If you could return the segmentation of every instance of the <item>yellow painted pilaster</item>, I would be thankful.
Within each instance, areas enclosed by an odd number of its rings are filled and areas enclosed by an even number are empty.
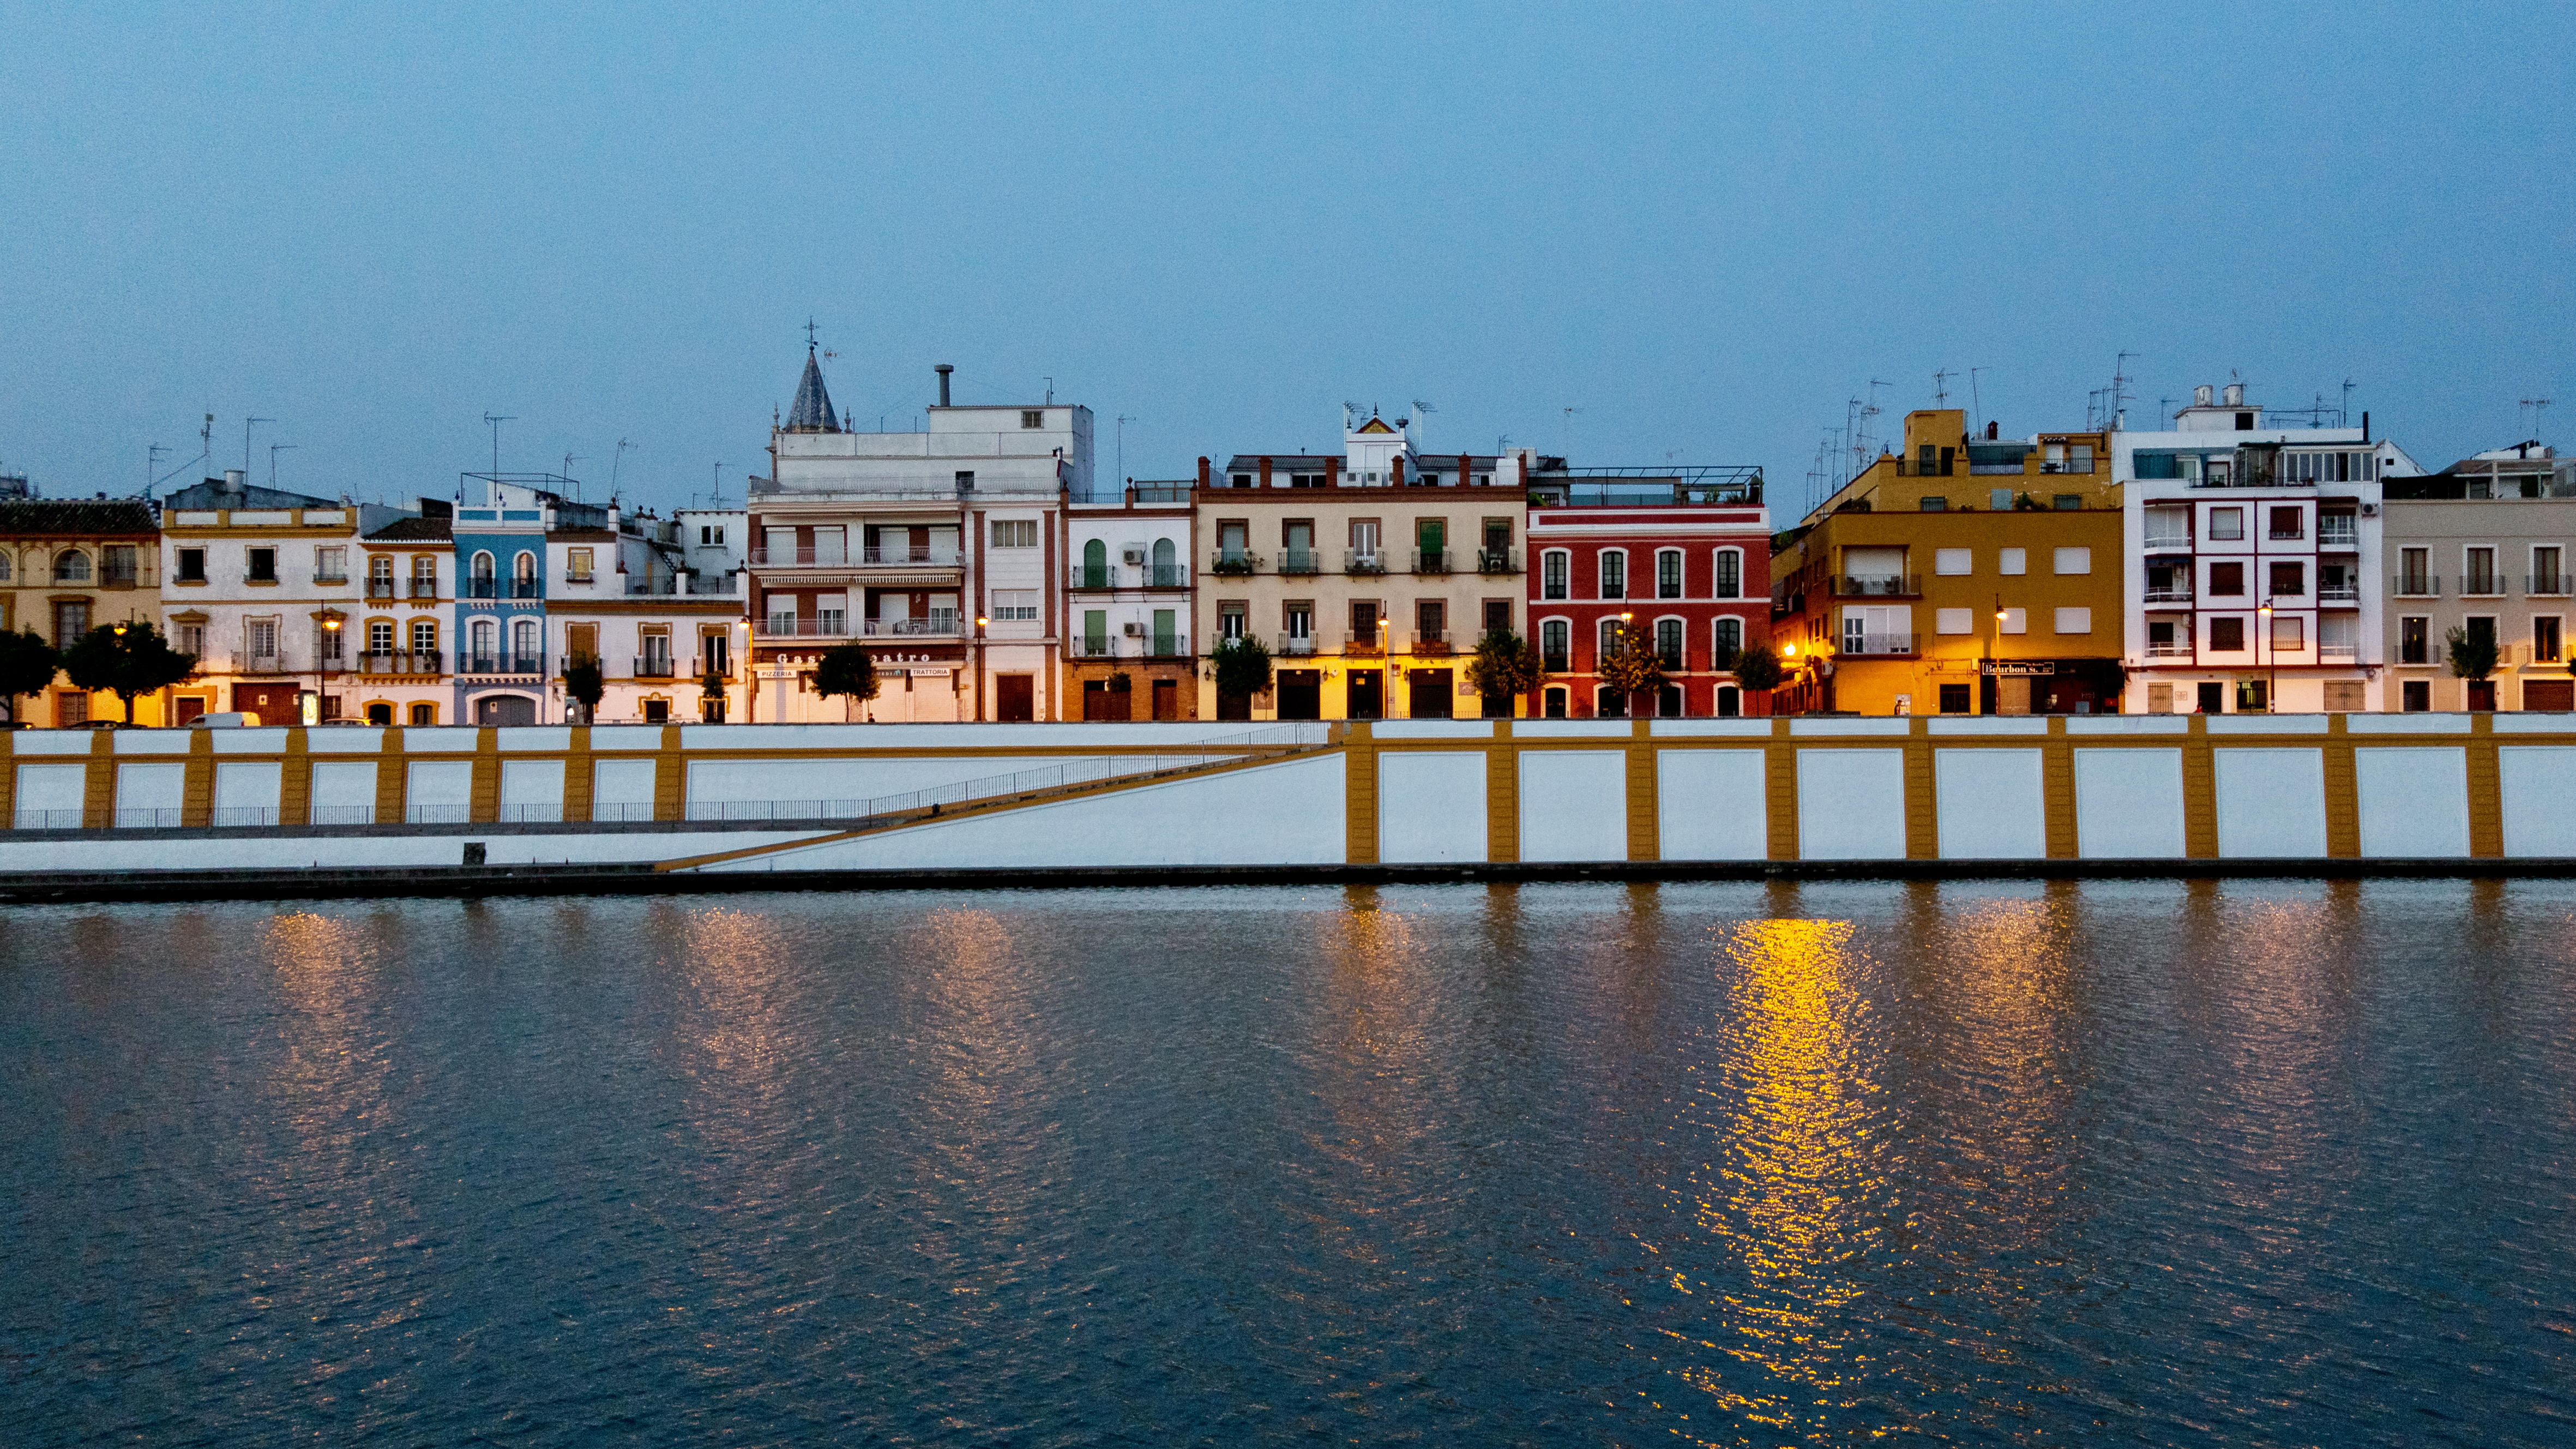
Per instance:
[[[685,796],[685,760],[682,752],[683,726],[669,723],[664,728],[660,747],[655,758],[655,820],[676,821],[684,818]]]
[[[2346,730],[2347,715],[2338,713],[2328,716],[2328,737],[2323,749],[2324,803],[2328,857],[2339,859],[2357,858],[2360,853],[2355,747]]]
[[[1916,715],[1911,721],[1904,751],[1904,802],[1907,858],[1913,860],[1934,860],[1939,858],[1937,800],[1932,743],[1928,731],[1929,718]]]
[[[487,727],[477,729],[477,741],[472,767],[469,819],[475,823],[497,822],[500,791],[500,760],[497,747],[497,727]]]
[[[1627,859],[1646,863],[1659,859],[1660,841],[1656,757],[1650,731],[1650,720],[1642,718],[1632,720],[1632,731],[1625,758],[1628,847]]]
[[[1796,751],[1790,735],[1790,718],[1782,716],[1771,719],[1771,740],[1765,747],[1765,794],[1768,858],[1787,861],[1799,859],[1798,802]]]
[[[86,766],[83,823],[87,828],[106,828],[114,825],[115,763],[113,752],[114,730],[95,730],[92,734]]]
[[[1378,750],[1374,744],[1369,722],[1351,722],[1346,737],[1346,861],[1353,864],[1373,864],[1379,861],[1378,811]]]
[[[14,731],[0,732],[0,824],[14,825],[16,766],[14,747]]]
[[[591,817],[595,775],[590,743],[591,729],[586,724],[571,729],[571,747],[566,759],[563,794],[563,819],[567,821],[588,821]]]
[[[2047,856],[2051,859],[2072,859],[2078,855],[2077,823],[2071,742],[2065,716],[2049,716],[2047,736],[2042,746],[2043,790]]]
[[[301,826],[310,824],[311,772],[308,733],[302,726],[288,729],[284,754],[281,762],[279,820],[282,825]]]
[[[2502,858],[2500,763],[2491,714],[2477,713],[2470,716],[2471,737],[2467,747],[2466,763],[2470,849],[2471,857],[2485,859]]]
[[[1512,721],[1498,719],[1495,723],[1495,742],[1486,751],[1487,775],[1486,782],[1488,835],[1487,860],[1507,864],[1518,860],[1518,832],[1519,816],[1517,748],[1512,739]]]
[[[182,824],[189,827],[206,827],[212,823],[215,768],[212,731],[191,730],[190,748],[184,764],[182,800]]]
[[[402,726],[385,728],[381,749],[376,797],[376,819],[378,823],[404,823],[407,818],[407,764]]]
[[[2186,856],[2197,859],[2215,859],[2219,852],[2214,776],[2214,758],[2205,715],[2197,713],[2188,716],[2188,733],[2183,749],[2183,798]]]

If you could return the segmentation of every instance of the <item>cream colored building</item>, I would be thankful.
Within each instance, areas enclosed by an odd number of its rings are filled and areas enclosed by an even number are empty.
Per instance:
[[[139,499],[40,499],[23,496],[24,479],[10,479],[0,498],[0,631],[30,630],[60,650],[97,625],[136,620],[157,622],[159,593],[156,522],[150,505]],[[18,721],[35,726],[66,727],[119,718],[122,706],[113,693],[79,691],[59,671],[49,691],[8,701]],[[166,696],[136,701],[140,724],[165,724]]]

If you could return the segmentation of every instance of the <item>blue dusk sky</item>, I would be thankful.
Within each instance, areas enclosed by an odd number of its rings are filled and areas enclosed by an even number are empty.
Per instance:
[[[299,490],[387,499],[446,494],[491,458],[484,413],[504,414],[503,468],[574,471],[599,498],[622,438],[622,491],[664,509],[764,469],[768,423],[791,398],[812,316],[838,403],[864,428],[911,426],[948,361],[962,402],[1079,401],[1098,414],[1098,470],[1142,477],[1184,476],[1198,455],[1333,447],[1343,401],[1424,416],[1426,448],[1490,450],[1501,436],[1590,464],[1761,463],[1793,518],[1824,433],[1873,396],[1888,434],[1947,368],[2007,435],[2078,426],[2127,351],[2133,425],[2233,368],[2268,406],[2350,402],[2430,468],[2532,431],[2523,398],[2556,397],[2537,429],[2555,441],[2576,414],[2571,242],[2576,242],[2576,5],[980,6],[914,6],[49,5],[0,6],[0,463],[52,495],[137,492],[155,442],[180,466],[214,412],[213,470],[243,463],[243,417],[258,414],[251,475]]]

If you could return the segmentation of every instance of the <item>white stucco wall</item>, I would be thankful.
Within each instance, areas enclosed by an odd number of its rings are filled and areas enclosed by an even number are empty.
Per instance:
[[[2508,857],[2576,857],[2576,747],[2505,745],[2498,748],[2503,850]]]
[[[2223,858],[2322,858],[2327,854],[2322,749],[2287,747],[2222,747],[2213,749],[2219,855]]]
[[[1518,833],[1521,861],[1530,862],[1620,861],[1627,856],[1626,783],[1624,751],[1551,750],[1519,752],[1520,817]]]
[[[1397,752],[1379,756],[1378,808],[1379,856],[1382,863],[1483,862],[1488,856],[1485,756],[1480,752]]]
[[[1764,754],[1758,749],[1732,750],[1660,750],[1657,757],[1659,855],[1665,860],[1758,861],[1768,856],[1768,833]]]
[[[2046,820],[2040,751],[2035,749],[1952,750],[1935,751],[1934,764],[1939,852],[1942,859],[2038,859],[2046,857]]]
[[[2080,748],[2073,750],[2079,859],[2180,859],[2187,855],[2181,750]]]
[[[2466,857],[2470,851],[2465,750],[2457,748],[2358,747],[2354,752],[2360,855],[2370,858]]]
[[[1798,753],[1800,857],[1809,860],[1856,860],[1903,859],[1906,853],[1903,752],[1899,749],[1801,749]],[[1859,724],[1880,722],[1855,720],[1818,723]],[[1886,721],[1903,727],[1906,720]]]

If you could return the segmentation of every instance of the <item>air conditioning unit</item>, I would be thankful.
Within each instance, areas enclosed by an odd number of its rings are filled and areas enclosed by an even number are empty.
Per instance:
[[[2364,502],[2360,508],[2360,515],[2364,517],[2377,517],[2380,511],[2378,503]]]
[[[1123,624],[1123,634],[1127,637],[1142,637],[1143,627],[1140,622],[1130,621]]]
[[[1123,550],[1123,559],[1126,564],[1132,566],[1142,566],[1146,561],[1146,553],[1143,547],[1130,545]]]

